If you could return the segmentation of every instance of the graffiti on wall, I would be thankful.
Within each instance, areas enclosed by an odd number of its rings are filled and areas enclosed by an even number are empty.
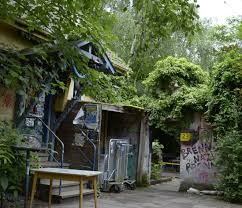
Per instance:
[[[10,90],[8,90],[4,88],[0,88],[0,120],[12,120],[14,115],[14,111],[15,97],[15,93]]]
[[[202,166],[203,166],[208,169],[211,169],[213,165],[214,156],[212,150],[211,152],[212,147],[211,144],[205,143],[195,143],[194,145],[190,146],[184,147],[181,149],[182,157],[183,160],[186,160],[186,170],[188,173],[195,168]]]
[[[205,141],[204,139],[200,138],[194,143],[188,143],[190,144],[182,143],[181,146],[181,174],[182,178],[191,180],[196,183],[207,183],[205,184],[214,183],[216,180],[216,170],[214,166],[214,161],[215,157],[214,152],[214,146],[211,138]]]

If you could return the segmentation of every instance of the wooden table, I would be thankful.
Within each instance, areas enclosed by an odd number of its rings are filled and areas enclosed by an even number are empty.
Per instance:
[[[54,179],[57,179],[71,181],[79,181],[80,183],[79,190],[80,188],[80,199],[79,204],[80,208],[82,208],[83,198],[83,180],[90,180],[93,182],[94,196],[94,200],[95,208],[97,208],[97,176],[103,173],[102,172],[96,171],[77,170],[73,169],[53,168],[41,168],[39,169],[32,169],[31,171],[35,172],[34,173],[32,188],[30,204],[30,208],[32,208],[32,205],[36,189],[36,183],[38,178],[46,179],[50,179],[49,200],[48,207],[50,208],[51,207],[52,189],[52,183]]]
[[[30,152],[34,152],[45,151],[48,149],[46,148],[41,148],[26,146],[20,145],[22,146],[17,145],[19,146],[11,146],[15,149],[19,151],[25,151],[26,153],[26,165],[25,182],[25,193],[24,208],[27,208],[28,197],[29,187],[29,180],[30,164]]]

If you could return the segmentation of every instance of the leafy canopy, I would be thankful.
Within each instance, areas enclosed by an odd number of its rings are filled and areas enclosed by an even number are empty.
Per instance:
[[[214,127],[214,134],[217,141],[217,165],[220,171],[218,188],[224,192],[224,199],[234,202],[242,202],[242,176],[242,170],[241,166],[242,150],[242,93],[241,89],[242,83],[242,56],[238,49],[236,50],[232,50],[225,54],[222,62],[215,66],[212,75],[212,80],[210,87],[211,94],[209,99],[208,106],[207,117]]]
[[[187,112],[195,111],[203,111],[207,100],[208,88],[207,86],[209,79],[208,73],[196,65],[189,62],[183,58],[180,59],[172,57],[167,58],[156,63],[154,71],[150,73],[146,80],[143,82],[146,87],[146,94],[139,99],[147,109],[150,115],[149,116],[151,124],[169,134],[176,135],[181,128],[187,127],[187,122],[189,119],[186,115]]]

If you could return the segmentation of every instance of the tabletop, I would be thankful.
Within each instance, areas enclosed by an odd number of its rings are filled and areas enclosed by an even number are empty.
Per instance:
[[[82,170],[72,169],[56,168],[40,168],[38,169],[31,169],[31,172],[48,173],[58,174],[63,175],[71,175],[82,176],[89,177],[96,176],[102,174],[102,172],[98,171],[92,171]]]

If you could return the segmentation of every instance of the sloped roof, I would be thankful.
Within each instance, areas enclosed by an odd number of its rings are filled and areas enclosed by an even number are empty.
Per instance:
[[[132,69],[126,64],[124,60],[117,56],[118,55],[113,52],[114,51],[108,50],[106,53],[108,57],[112,63],[114,67],[115,67],[118,72],[122,73],[126,73]]]
[[[109,61],[112,63],[107,65],[107,68],[110,68],[111,73],[115,73],[115,71],[116,71],[121,74],[124,74],[131,70],[124,60],[117,56],[113,51],[109,50],[102,55],[105,56],[106,54],[105,62],[108,63]],[[43,31],[33,30],[30,35],[36,40],[36,39],[48,42],[50,33]],[[23,21],[19,20],[16,20],[16,21],[12,23],[8,22],[4,22],[17,29],[27,33],[29,34],[29,32],[27,28],[27,24]],[[88,43],[90,43],[86,41],[78,41],[76,42]],[[112,69],[112,65],[115,69],[115,70]],[[93,59],[93,57],[90,58]]]

